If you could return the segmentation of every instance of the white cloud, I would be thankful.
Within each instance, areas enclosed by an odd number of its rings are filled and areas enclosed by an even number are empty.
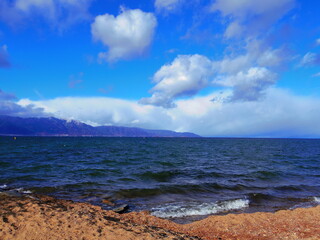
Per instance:
[[[301,60],[299,65],[302,66],[310,66],[320,64],[320,55],[319,55],[315,53],[309,52],[305,54]]]
[[[220,60],[213,62],[217,75],[213,83],[219,86],[228,87],[232,90],[228,101],[232,102],[251,101],[262,101],[266,91],[276,83],[278,73],[291,57],[284,45],[276,48],[271,47],[272,42],[267,39],[273,32],[277,22],[294,7],[295,0],[276,0],[262,1],[258,3],[254,0],[216,0],[211,5],[211,11],[216,12],[220,12],[224,20],[227,24],[224,33],[225,39],[233,39],[229,43],[227,54]]]
[[[43,11],[45,10],[49,10],[49,12],[55,8],[53,0],[16,0],[15,5],[16,8],[24,12],[29,12],[33,10],[40,9]]]
[[[219,61],[214,61],[213,64],[216,72],[216,76],[213,82],[215,85],[232,88],[233,92],[233,96],[229,101],[250,101],[261,100],[264,94],[265,90],[275,84],[277,79],[277,75],[276,72],[291,58],[284,48],[273,49],[262,41],[254,39],[249,40],[243,48],[241,55],[233,52],[232,52]]]
[[[255,101],[260,99],[264,94],[267,88],[273,85],[276,81],[277,75],[265,68],[258,67],[254,67],[249,69],[248,71],[241,71],[234,75],[229,75],[225,77],[219,77],[213,82],[216,84],[222,86],[229,87],[233,87],[233,92],[228,101]]]
[[[15,95],[14,94],[5,92],[0,89],[0,115],[7,115],[25,117],[31,117],[46,116],[48,115],[43,112],[43,109],[34,106],[32,103],[22,106],[16,103],[15,100],[17,99]]]
[[[44,108],[46,112],[54,114],[57,117],[82,121],[96,125],[119,125],[159,129],[168,129],[178,131],[187,131],[196,133],[205,136],[236,136],[275,137],[320,137],[320,99],[316,98],[296,96],[287,91],[275,88],[267,89],[263,100],[255,102],[230,102],[222,101],[212,102],[211,99],[216,98],[228,99],[233,93],[229,91],[217,92],[201,97],[195,97],[191,99],[176,101],[177,107],[168,109],[147,105],[139,105],[137,102],[111,98],[59,98],[42,101],[20,100],[19,105],[25,105],[34,104],[35,106]]]
[[[13,0],[15,1],[7,0],[2,0],[0,3],[0,20],[4,21],[9,25],[19,25],[22,21],[27,22],[35,16],[39,16],[48,21],[52,25],[60,30],[62,30],[67,27],[77,22],[90,19],[90,14],[88,13],[88,9],[90,5],[92,0]]]
[[[153,81],[156,85],[150,90],[152,97],[140,99],[140,103],[171,108],[177,106],[174,102],[178,97],[192,96],[196,94],[201,90],[209,86],[215,86],[228,88],[232,90],[233,94],[228,101],[253,101],[260,100],[264,95],[265,90],[275,84],[277,79],[277,75],[271,68],[278,67],[285,59],[282,49],[274,49],[263,47],[256,43],[249,46],[246,54],[233,57],[229,56],[225,56],[221,61],[213,61],[202,55],[181,55],[175,58],[173,62],[163,66],[157,71],[153,77]]]
[[[170,12],[176,10],[180,5],[183,1],[184,0],[156,0],[155,3],[155,7],[158,12]]]
[[[166,124],[171,125],[171,119],[164,110],[156,108],[152,106],[141,105],[134,101],[125,100],[105,97],[93,97],[89,98],[71,97],[65,97],[63,98],[58,98],[49,100],[37,101],[32,101],[27,99],[23,99],[18,102],[22,106],[26,106],[34,103],[37,106],[44,109],[46,113],[50,113],[59,118],[78,120],[95,125],[107,125],[130,126],[153,128],[163,128],[162,124]]]
[[[221,11],[224,16],[231,15],[242,18],[249,14],[254,15],[262,14],[279,11],[283,12],[289,8],[291,8],[294,2],[293,0],[272,0],[260,2],[259,4],[254,0],[216,0],[211,7],[213,10],[217,10]]]
[[[316,40],[316,45],[318,45],[319,47],[320,43],[320,38]]]
[[[153,77],[153,82],[157,84],[149,91],[153,94],[150,98],[144,98],[140,100],[140,103],[166,107],[167,108],[173,107],[176,105],[172,102],[175,98],[183,96],[192,96],[205,87],[208,86],[210,78],[213,73],[213,67],[212,62],[207,57],[200,55],[180,55],[170,64],[164,65],[157,71]]]
[[[252,64],[253,60],[251,55],[247,54],[243,55],[240,55],[235,57],[231,57],[225,56],[222,60],[214,62],[215,68],[219,70],[217,71],[221,74],[235,74],[245,69],[249,69]]]
[[[289,58],[288,54],[287,56],[283,49],[272,49],[270,48],[265,51],[260,52],[258,57],[257,59],[257,63],[261,66],[270,67],[277,67],[282,65],[285,61],[289,59]]]
[[[155,28],[157,24],[157,20],[153,14],[144,12],[138,9],[131,10],[121,9],[121,13],[116,17],[109,14],[100,15],[96,17],[94,22],[91,26],[91,30],[93,37],[96,41],[100,41],[109,48],[108,52],[99,53],[99,57],[109,62],[113,62],[122,59],[128,59],[137,56],[141,56],[147,50],[151,43],[153,38]]]
[[[229,24],[225,32],[225,37],[229,39],[230,38],[241,36],[241,35],[244,31],[244,27],[243,27],[237,22],[233,22]]]
[[[320,116],[319,107],[320,99],[316,99],[305,97],[301,97],[295,96],[281,89],[269,88],[266,92],[266,96],[262,101],[252,102],[231,102],[219,103],[206,107],[206,111],[202,113],[201,118],[196,118],[194,113],[187,116],[183,116],[192,131],[197,132],[203,135],[218,136],[257,136],[280,137],[319,136],[320,130],[313,132],[314,127],[319,125]],[[182,109],[182,104],[186,109],[191,104],[192,100],[178,103],[178,109]],[[193,102],[198,102],[199,108],[204,104],[196,99]]]
[[[295,0],[276,0],[260,1],[258,4],[256,0],[216,0],[211,6],[211,11],[220,11],[222,15],[226,17],[230,16],[232,20],[226,30],[225,35],[226,38],[230,38],[244,36],[254,36],[260,33],[260,31],[263,31],[272,24],[279,19],[291,9],[294,5]]]
[[[268,48],[270,47],[259,46],[259,43],[255,43],[253,44],[248,44],[245,49],[246,53],[241,55],[231,56],[226,55],[223,59],[214,63],[219,72],[223,74],[234,74],[241,71],[246,70],[254,66],[261,67],[268,67],[272,68],[274,67],[278,67],[285,63],[289,57],[284,50],[280,48],[276,49]]]

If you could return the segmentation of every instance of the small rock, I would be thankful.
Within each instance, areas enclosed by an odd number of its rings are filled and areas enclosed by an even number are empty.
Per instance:
[[[0,193],[2,195],[4,195],[10,197],[21,197],[24,195],[16,191],[12,190],[9,191],[5,191]]]
[[[119,214],[123,213],[130,208],[129,207],[127,204],[122,204],[124,205],[120,205],[118,208],[112,209],[115,213],[119,213]]]
[[[115,203],[107,199],[103,199],[102,202],[102,203],[106,204],[110,206],[115,206]]]

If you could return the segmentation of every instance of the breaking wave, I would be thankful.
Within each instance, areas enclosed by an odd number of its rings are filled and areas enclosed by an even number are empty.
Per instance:
[[[231,211],[232,210],[238,210],[249,207],[249,200],[245,199],[239,199],[235,200],[224,201],[217,203],[198,203],[194,202],[188,203],[182,203],[167,204],[160,207],[154,208],[152,209],[151,214],[158,217],[165,218],[178,218],[190,216],[197,216],[214,214]]]

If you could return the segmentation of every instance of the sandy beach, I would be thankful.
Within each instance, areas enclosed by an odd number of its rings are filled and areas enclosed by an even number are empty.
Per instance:
[[[120,219],[118,214],[108,211],[103,211],[100,207],[94,206],[84,203],[75,203],[71,201],[59,200],[50,197],[42,196],[36,196],[32,198],[22,197],[0,196],[0,240],[13,240],[11,239],[21,240],[23,239],[28,240],[71,239],[77,240],[106,239],[114,240],[127,239],[143,239],[147,240],[160,239],[199,239],[190,237],[183,234],[173,232],[156,227],[137,224]]]
[[[133,212],[125,214],[118,214],[111,211],[106,211],[97,206],[52,198],[45,196],[27,196],[19,197],[0,195],[0,240],[18,239],[38,240],[55,239],[118,239],[185,239],[282,239],[320,239],[320,206],[306,209],[285,210],[274,213],[232,214],[224,216],[211,216],[203,220],[183,225],[174,223],[170,221],[152,216],[147,212]]]

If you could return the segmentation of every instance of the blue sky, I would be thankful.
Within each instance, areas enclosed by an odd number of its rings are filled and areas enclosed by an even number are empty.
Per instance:
[[[0,114],[27,117],[54,116],[60,118],[77,120],[93,125],[115,125],[195,132],[204,136],[263,137],[320,137],[320,24],[319,3],[309,0],[272,0],[266,1],[244,0],[156,0],[152,1],[58,0],[1,0],[0,5]]]

